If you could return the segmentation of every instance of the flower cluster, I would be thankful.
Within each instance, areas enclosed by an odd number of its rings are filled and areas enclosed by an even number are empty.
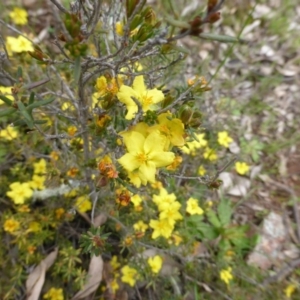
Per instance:
[[[169,165],[174,161],[175,155],[174,153],[166,150],[166,146],[170,143],[169,139],[158,130],[150,127],[144,123],[138,123],[135,127],[128,131],[120,133],[127,150],[127,153],[117,160],[127,172],[131,182],[137,187],[141,187],[141,184],[146,185],[148,182],[153,183],[155,182],[155,176],[157,168],[165,167]]]
[[[8,36],[6,40],[6,45],[9,55],[12,55],[13,52],[18,53],[29,51],[34,51],[33,44],[31,44],[33,43],[23,36],[18,36],[17,38],[9,36]]]
[[[149,226],[153,229],[152,238],[153,240],[161,236],[166,238],[166,239],[170,238],[175,227],[176,222],[184,219],[179,211],[181,205],[177,200],[176,202],[176,197],[174,193],[169,194],[166,189],[161,189],[159,195],[153,195],[153,201],[157,206],[159,213],[159,220],[153,220],[155,219],[150,220]]]
[[[46,159],[42,159],[38,162],[33,164],[34,169],[34,173],[32,177],[31,181],[22,183],[20,182],[13,182],[13,183],[9,185],[10,190],[6,193],[8,197],[10,197],[15,204],[24,204],[24,203],[27,199],[31,198],[33,194],[33,190],[41,190],[45,189],[44,183],[46,179],[45,173],[46,173]]]

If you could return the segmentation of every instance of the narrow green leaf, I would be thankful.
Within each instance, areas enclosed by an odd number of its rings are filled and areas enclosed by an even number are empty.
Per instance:
[[[33,103],[34,101],[35,93],[33,92],[32,91],[30,95],[29,102],[28,101],[29,105]]]
[[[34,128],[33,127],[33,123],[34,121],[32,117],[28,111],[27,110],[23,103],[20,101],[17,102],[19,110],[22,116],[24,117],[27,124],[30,129]]]
[[[27,106],[27,110],[30,112],[35,108],[42,106],[44,106],[54,101],[55,99],[55,97],[51,97],[51,98],[40,101],[36,101],[31,104]]]
[[[34,120],[34,124],[45,124],[49,121],[46,120]]]
[[[6,97],[7,96],[1,95],[0,94],[0,99],[5,102],[8,106],[12,106],[13,101]]]
[[[14,122],[13,123],[14,126],[24,126],[28,123],[26,122],[25,121],[22,117],[22,119],[20,119]]]
[[[81,63],[81,58],[79,55],[77,58],[76,56],[74,67],[74,77],[75,83],[78,83],[80,77],[81,71],[81,66],[80,61]]]
[[[22,69],[21,67],[20,67],[18,67],[17,72],[17,79],[22,78],[22,72],[23,74]]]
[[[3,109],[5,110],[0,110],[0,117],[2,117],[10,115],[16,111],[16,109],[11,107],[12,108]]]
[[[226,43],[232,43],[245,42],[245,41],[236,37],[229,36],[225,35],[221,35],[209,33],[201,33],[199,36],[200,38],[208,40],[216,41]]]

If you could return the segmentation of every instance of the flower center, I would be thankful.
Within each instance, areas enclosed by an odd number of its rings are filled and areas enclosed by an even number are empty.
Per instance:
[[[153,104],[152,97],[145,95],[144,94],[142,98],[143,106],[146,107],[151,106]]]
[[[165,134],[166,136],[170,136],[171,135],[170,132],[169,128],[165,125],[161,125],[159,129],[161,133]]]
[[[145,163],[148,159],[147,155],[143,152],[137,154],[137,159],[141,164]]]

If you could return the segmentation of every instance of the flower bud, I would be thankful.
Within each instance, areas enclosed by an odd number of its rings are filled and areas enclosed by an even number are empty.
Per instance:
[[[186,105],[182,106],[179,112],[179,117],[184,124],[188,124],[192,118],[193,116],[193,110],[190,106]]]

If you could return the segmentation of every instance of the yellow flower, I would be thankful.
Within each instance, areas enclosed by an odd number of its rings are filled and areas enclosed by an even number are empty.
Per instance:
[[[137,207],[141,205],[143,201],[140,195],[136,194],[135,195],[131,197],[131,202],[135,205],[133,206]]]
[[[36,250],[36,246],[30,245],[32,246],[28,246],[27,249],[28,253],[32,255],[35,251]]]
[[[17,221],[13,219],[9,219],[5,221],[3,226],[5,231],[10,232],[8,233],[12,233],[16,231],[20,228],[20,223]]]
[[[77,198],[75,205],[76,205],[76,209],[80,212],[83,213],[91,209],[92,208],[92,204],[87,195],[85,195]]]
[[[51,288],[43,297],[44,299],[55,300],[64,300],[63,291],[62,289]]]
[[[44,183],[46,179],[46,176],[33,175],[31,183],[30,181],[29,183],[32,189],[38,190],[42,190],[45,189]]]
[[[198,174],[201,176],[204,176],[206,173],[206,169],[201,165],[198,170]]]
[[[21,8],[15,7],[9,14],[10,17],[15,24],[20,25],[24,25],[28,23],[28,16],[27,11]]]
[[[123,36],[124,35],[123,24],[121,22],[117,22],[115,26],[116,28],[116,32],[119,36]]]
[[[162,236],[168,239],[171,235],[174,227],[170,225],[170,222],[166,219],[161,219],[159,220],[150,220],[150,227],[154,229],[153,233],[152,234],[152,239],[155,239],[159,237],[160,236]]]
[[[209,200],[207,200],[204,205],[205,205],[205,209],[206,211],[210,210],[213,205],[213,201]]]
[[[163,188],[163,186],[162,182],[158,181],[154,182],[156,183],[151,184],[151,187],[154,189],[158,189],[159,190]]]
[[[114,255],[111,260],[110,263],[113,269],[113,270],[117,270],[120,266],[120,263],[119,263],[116,255]]]
[[[21,212],[30,212],[30,207],[29,209],[28,205],[23,205],[19,207],[18,206],[18,211]]]
[[[173,171],[177,169],[180,164],[181,164],[183,159],[182,158],[181,156],[175,156],[174,161],[170,165],[165,168],[168,170],[169,170]]]
[[[203,133],[199,134],[196,134],[196,138],[198,138],[190,142],[187,142],[185,146],[181,148],[184,153],[189,154],[194,154],[196,149],[202,148],[207,146],[207,140],[203,137],[205,137],[205,134]]]
[[[113,293],[117,293],[115,292],[119,289],[119,285],[116,278],[114,278],[114,280],[110,282],[110,286],[113,292]]]
[[[215,151],[216,150],[210,149],[208,146],[205,150],[204,154],[203,152],[203,156],[206,160],[207,159],[211,161],[217,160],[218,157]]]
[[[142,203],[143,201],[140,195],[137,194],[131,197],[131,202],[133,203],[135,211],[141,211],[143,210]]]
[[[125,283],[127,283],[132,287],[134,286],[138,276],[138,273],[136,269],[132,268],[131,268],[127,265],[121,269],[122,274],[121,281]]]
[[[235,168],[238,174],[243,175],[245,175],[249,170],[249,166],[244,162],[236,162],[235,164]]]
[[[117,76],[117,78],[107,78],[104,76],[99,76],[101,77],[97,78],[95,87],[97,90],[97,91],[94,96],[97,99],[104,96],[108,94],[114,95],[118,93],[119,92],[119,88],[123,85],[123,80],[121,76]]]
[[[55,210],[55,215],[56,219],[61,219],[62,217],[65,213],[65,209],[63,208],[59,208]]]
[[[79,169],[76,167],[72,167],[67,171],[66,175],[70,177],[75,178],[79,172]]]
[[[223,132],[218,132],[218,143],[223,146],[227,148],[229,147],[229,144],[233,142],[233,139],[229,136],[227,131],[221,131]]]
[[[14,101],[14,97],[12,95],[12,87],[0,87],[0,94],[2,94],[9,99],[13,101]],[[0,105],[5,103],[4,102],[4,101],[0,99]]]
[[[20,36],[17,38],[8,36],[6,39],[6,42],[10,52],[21,53],[21,52],[34,51],[34,49],[31,41],[22,36]]]
[[[160,212],[159,217],[162,221],[162,219],[167,219],[171,226],[174,226],[176,222],[176,221],[181,220],[183,219],[182,215],[179,212],[181,205],[179,202],[176,201],[165,207],[163,211]]]
[[[6,192],[6,195],[12,199],[15,204],[22,204],[24,203],[26,199],[31,197],[33,193],[33,191],[30,187],[30,185],[29,183],[25,183],[15,182],[9,185],[11,191]]]
[[[158,108],[156,104],[160,102],[164,99],[164,94],[160,91],[156,89],[147,90],[145,85],[143,76],[137,76],[134,80],[132,88],[123,84],[117,94],[119,101],[125,104],[127,109],[127,113],[125,117],[128,121],[129,120],[133,119],[135,115],[138,111],[138,107],[136,103],[132,98],[136,99],[140,104],[144,113],[149,110],[154,110]]]
[[[41,231],[41,225],[37,222],[33,221],[35,222],[30,222],[28,230],[28,232],[37,232]]]
[[[78,130],[76,126],[69,126],[67,129],[68,134],[73,137]]]
[[[198,75],[193,78],[189,78],[187,81],[187,84],[190,86],[194,85],[197,81],[198,82],[197,87],[200,88],[205,88],[207,85],[208,84],[205,78],[206,77],[201,76],[200,78]]]
[[[55,151],[52,151],[50,154],[50,158],[55,161],[57,161],[59,158],[59,153]]]
[[[154,274],[158,274],[162,267],[163,261],[163,259],[158,255],[157,255],[153,257],[149,257],[147,261],[149,266],[150,266],[151,269]]]
[[[177,246],[183,241],[182,237],[176,232],[174,232],[171,237],[172,238],[168,241],[169,243],[170,244],[175,244]]]
[[[79,190],[76,188],[74,189],[73,189],[70,191],[64,194],[65,197],[71,198],[77,196]]]
[[[220,276],[221,280],[225,282],[228,286],[230,282],[233,278],[232,272],[231,274],[232,268],[230,267],[226,268],[228,269],[224,269],[220,271]]]
[[[6,129],[0,130],[0,138],[6,139],[7,140],[11,140],[15,139],[18,135],[18,132],[14,127],[8,126]]]
[[[64,102],[61,106],[62,110],[64,111],[70,109],[72,111],[75,109],[73,104],[69,102]]]
[[[172,163],[174,159],[175,155],[171,152],[167,152],[163,151],[164,144],[164,140],[158,132],[153,132],[149,134],[146,138],[140,133],[136,132],[131,132],[124,137],[124,142],[126,146],[128,153],[122,156],[118,161],[123,167],[126,170],[130,173],[137,170],[138,176],[142,182],[142,184],[146,185],[148,181],[154,184],[155,178],[156,168],[166,166]]]
[[[151,126],[151,131],[155,130],[159,130],[160,134],[164,136],[166,140],[165,150],[169,150],[171,144],[172,145],[180,147],[183,146],[185,142],[184,137],[184,125],[180,119],[174,118],[173,118],[171,113],[167,112],[162,114],[158,116],[157,121],[158,119],[159,124],[152,127]]]
[[[295,284],[289,284],[284,291],[285,295],[289,298],[291,298],[292,294],[293,294],[297,287]]]
[[[140,220],[141,221],[139,221],[133,225],[134,230],[139,232],[143,232],[143,233],[147,230],[149,226],[147,224]]]
[[[123,241],[123,245],[126,247],[128,247],[132,245],[133,243],[133,237],[131,236],[127,236]]]
[[[33,164],[34,170],[34,174],[45,174],[46,172],[46,160],[44,159],[40,159],[39,161]]]
[[[153,202],[157,205],[158,209],[160,212],[165,210],[167,208],[174,202],[176,201],[176,195],[173,193],[169,194],[166,189],[162,188],[160,190],[160,194],[158,195],[153,195]]]
[[[194,198],[190,197],[192,198],[189,198],[187,202],[187,206],[186,211],[191,215],[196,215],[194,214],[202,215],[204,213],[203,209],[199,207],[198,202],[198,200]]]

